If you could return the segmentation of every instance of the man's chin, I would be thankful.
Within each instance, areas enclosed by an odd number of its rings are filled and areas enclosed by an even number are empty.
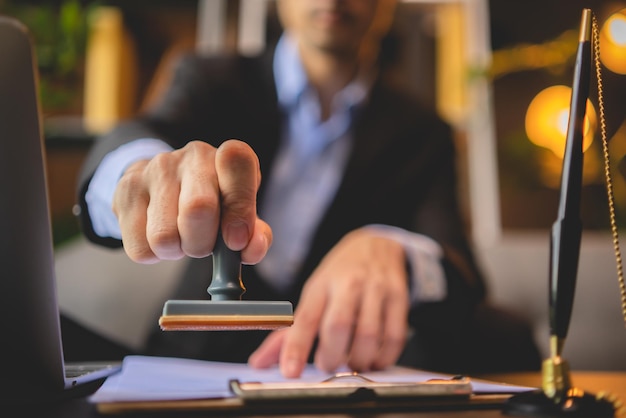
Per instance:
[[[358,50],[358,43],[354,42],[354,37],[344,33],[347,31],[338,29],[334,31],[324,31],[324,33],[318,33],[313,42],[311,43],[318,49],[329,54],[337,55],[341,56],[352,55]]]

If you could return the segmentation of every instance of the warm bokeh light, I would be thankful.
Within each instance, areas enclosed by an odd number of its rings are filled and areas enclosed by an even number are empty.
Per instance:
[[[623,9],[611,15],[604,23],[600,32],[600,55],[602,63],[610,70],[619,74],[626,74],[626,9]]]
[[[571,87],[558,85],[544,89],[531,101],[526,114],[525,127],[528,137],[534,144],[549,149],[561,159],[564,155],[571,97]],[[588,100],[584,124],[583,151],[589,147],[593,139],[597,124],[596,114],[593,105]]]

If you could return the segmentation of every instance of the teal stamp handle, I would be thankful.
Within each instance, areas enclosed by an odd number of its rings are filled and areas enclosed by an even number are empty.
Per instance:
[[[218,234],[213,252],[213,273],[212,280],[207,290],[211,296],[211,300],[219,301],[232,300],[241,300],[241,297],[246,290],[241,277],[241,256],[240,251],[234,251],[228,248],[223,239],[221,233]]]

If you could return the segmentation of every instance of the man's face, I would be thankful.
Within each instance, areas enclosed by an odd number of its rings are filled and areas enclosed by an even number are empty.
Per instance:
[[[278,5],[280,17],[284,28],[297,37],[304,47],[317,49],[336,54],[353,53],[359,49],[365,40],[377,41],[388,29],[395,4],[395,0],[279,0]]]

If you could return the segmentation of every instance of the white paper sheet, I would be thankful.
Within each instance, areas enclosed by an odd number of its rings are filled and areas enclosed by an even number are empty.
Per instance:
[[[251,368],[247,364],[214,362],[177,358],[138,356],[129,356],[124,359],[121,372],[108,378],[102,386],[89,398],[94,403],[133,401],[183,400],[223,398],[235,397],[229,389],[229,380],[237,379],[242,382],[286,382],[290,380],[282,376],[277,367],[261,370]],[[398,367],[394,367],[383,371],[361,373],[366,377],[378,382],[422,382],[432,379],[443,379],[452,377],[448,375]],[[475,393],[513,393],[535,389],[526,387],[478,381],[471,384]],[[308,382],[321,382],[332,375],[318,370],[312,364],[305,368],[301,377],[293,381]]]

